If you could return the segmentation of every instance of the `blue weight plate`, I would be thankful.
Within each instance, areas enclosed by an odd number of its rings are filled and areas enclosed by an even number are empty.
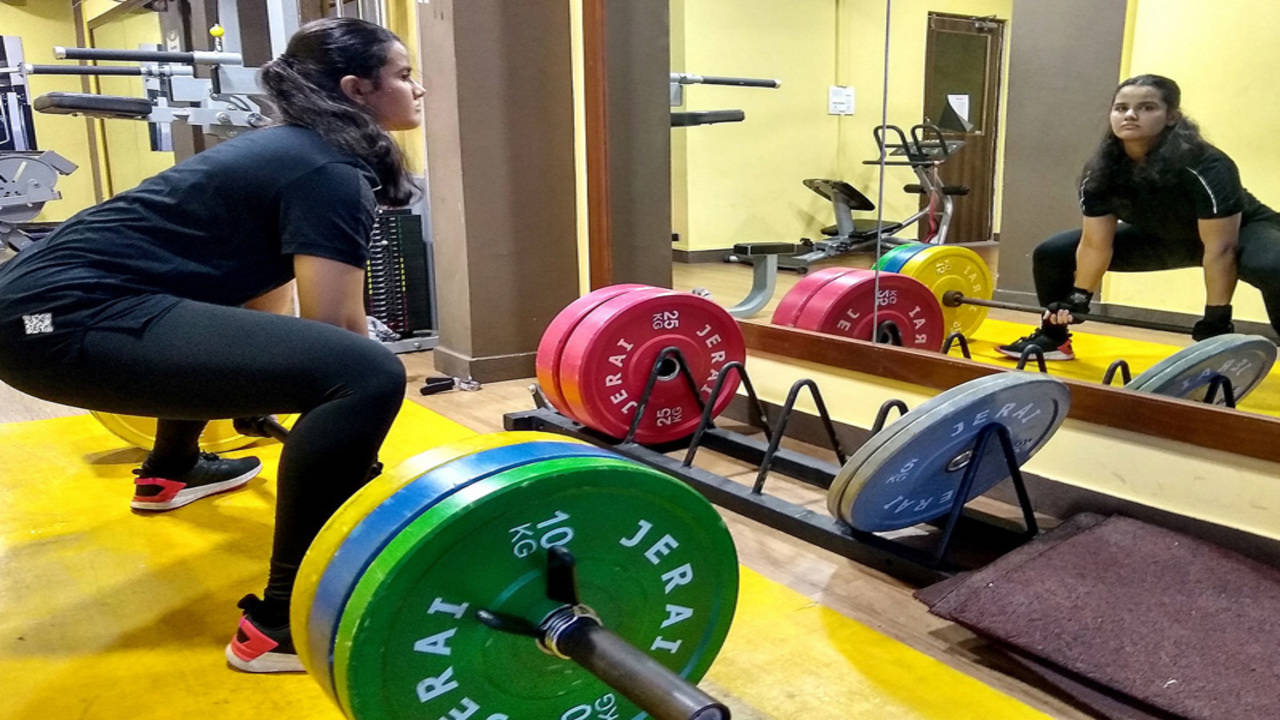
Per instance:
[[[1235,400],[1239,401],[1255,388],[1268,374],[1276,359],[1277,347],[1266,337],[1240,334],[1226,334],[1204,340],[1177,352],[1135,377],[1125,388],[1137,391],[1199,401],[1205,400],[1212,377],[1222,375],[1230,380]],[[1220,392],[1215,404],[1225,404],[1225,396]]]
[[[911,413],[915,418],[885,442],[879,443],[853,472],[838,501],[838,517],[860,531],[878,532],[905,528],[946,514],[951,508],[966,468],[973,462],[972,453],[980,429],[993,422],[1002,422],[1009,429],[1017,461],[1021,466],[1045,444],[1066,418],[1070,400],[1067,385],[1052,377],[1023,373],[1003,373],[979,379],[978,392],[969,382],[946,391]],[[965,502],[986,492],[1009,475],[998,443],[993,437]]]
[[[332,646],[343,611],[352,590],[374,558],[400,531],[433,506],[473,483],[496,474],[542,460],[581,457],[617,458],[616,453],[584,444],[551,442],[531,442],[494,448],[463,457],[431,470],[406,485],[376,507],[353,528],[329,562],[317,585],[308,625],[308,637],[294,640],[308,643],[311,657],[317,660],[312,669],[323,687],[332,688]]]
[[[910,259],[927,248],[933,246],[925,243],[921,243],[916,245],[910,246],[906,250],[896,253],[886,261],[882,270],[888,272],[899,272],[906,263]]]
[[[929,416],[932,409],[942,405],[953,405],[971,394],[988,392],[988,388],[1000,383],[1000,374],[994,374],[967,382],[927,400],[914,408],[870,437],[851,454],[836,475],[828,490],[827,499],[828,510],[833,517],[842,518],[841,502],[849,484],[857,473],[858,468],[868,460],[874,452],[890,441],[893,437],[916,421]]]

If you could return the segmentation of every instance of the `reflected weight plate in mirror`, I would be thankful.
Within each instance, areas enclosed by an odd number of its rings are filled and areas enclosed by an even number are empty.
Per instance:
[[[832,267],[808,273],[791,288],[783,297],[772,315],[771,323],[782,326],[794,326],[799,315],[811,296],[832,280],[855,270],[855,268],[841,267]]]
[[[500,632],[480,623],[476,612],[486,610],[538,623],[562,605],[547,598],[547,550],[552,547],[565,547],[574,556],[580,599],[607,628],[694,684],[714,661],[732,622],[738,587],[737,557],[732,540],[716,510],[691,488],[655,470],[623,459],[574,458],[534,462],[467,486],[420,516],[381,551],[361,578],[345,608],[334,650],[334,671],[341,706],[355,719],[435,718],[468,715],[479,718],[640,718],[640,709],[579,666],[542,651],[531,637]]]
[[[914,243],[914,244],[899,246],[886,255],[883,262],[878,269],[888,272],[899,272],[903,265],[910,259],[931,246],[923,243]]]
[[[593,310],[605,301],[634,290],[650,287],[642,284],[629,283],[608,286],[591,292],[576,299],[559,312],[548,326],[541,337],[536,352],[536,374],[539,385],[548,400],[557,411],[579,422],[570,415],[561,388],[558,365],[566,342],[574,329]]]
[[[1182,349],[1136,376],[1125,388],[1136,391],[1199,401],[1205,400],[1213,376],[1220,374],[1230,380],[1235,400],[1239,401],[1257,386],[1266,376],[1276,361],[1277,347],[1266,337],[1233,333],[1212,337]],[[1219,392],[1214,404],[1225,405],[1225,393]]]
[[[847,463],[832,486],[833,492],[842,479],[838,500],[834,501],[836,516],[857,530],[876,532],[902,529],[949,513],[967,468],[974,461],[973,453],[978,434],[988,424],[998,422],[1008,427],[1019,467],[1035,454],[1050,438],[1065,419],[1069,408],[1069,390],[1065,384],[1051,377],[1020,373],[1000,373],[952,388],[909,413],[918,417],[887,439],[872,438],[875,444],[855,468]],[[1010,475],[998,440],[992,436],[965,503],[986,492]]]
[[[925,285],[911,278],[893,273],[879,273],[869,270],[856,270],[834,279],[822,287],[809,299],[796,322],[798,328],[863,340],[871,340],[879,326],[886,322],[892,322],[898,327],[904,347],[939,351],[944,339],[943,313],[939,301]]]
[[[993,297],[994,279],[985,261],[974,251],[961,246],[950,245],[946,246],[929,246],[906,260],[897,271],[921,282],[931,290],[940,303],[947,292],[955,290],[970,298],[989,300]],[[988,307],[969,304],[963,304],[956,307],[942,306],[946,327],[945,334],[960,332],[970,338],[986,318]]]
[[[295,630],[294,637],[307,645],[308,662],[304,663],[324,688],[330,687],[332,681],[330,659],[340,617],[354,587],[376,556],[406,527],[422,514],[460,490],[476,482],[508,470],[544,460],[566,458],[616,458],[617,454],[584,443],[535,441],[497,446],[457,458],[419,475],[376,505],[346,533],[315,583],[306,625],[307,634],[304,638]],[[334,526],[326,526],[327,531],[337,531]]]
[[[745,361],[745,341],[736,320],[714,302],[692,294],[658,289],[641,289],[607,300],[581,321],[566,343],[559,367],[561,388],[573,417],[598,431],[619,439],[626,436],[659,356],[668,346],[678,349],[686,361],[696,389],[695,397],[673,356],[663,361],[635,438],[639,443],[656,444],[677,440],[693,433],[701,420],[701,402],[712,402],[714,418],[732,399],[740,380],[736,372],[724,385],[718,398],[709,398],[717,378],[727,363]]]

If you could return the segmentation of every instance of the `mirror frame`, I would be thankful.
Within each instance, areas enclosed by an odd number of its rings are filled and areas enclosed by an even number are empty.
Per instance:
[[[1072,404],[1068,418],[1274,462],[1280,462],[1280,418],[1063,378],[1072,391]],[[749,350],[796,359],[941,390],[975,378],[1013,370],[930,352],[849,339],[747,320],[739,321]],[[609,226],[610,164],[608,101],[609,88],[606,0],[583,0],[584,91],[587,174],[590,289],[612,284],[611,252],[613,237]]]

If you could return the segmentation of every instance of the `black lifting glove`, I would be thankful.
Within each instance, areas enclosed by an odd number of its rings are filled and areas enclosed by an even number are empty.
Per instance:
[[[1065,300],[1052,302],[1045,309],[1051,314],[1065,309],[1073,315],[1072,324],[1078,324],[1085,321],[1077,316],[1082,313],[1088,313],[1093,293],[1077,287],[1073,287],[1071,292]]]
[[[1232,305],[1206,305],[1203,318],[1194,324],[1191,335],[1196,342],[1215,336],[1234,332],[1234,326],[1231,321],[1232,313]]]

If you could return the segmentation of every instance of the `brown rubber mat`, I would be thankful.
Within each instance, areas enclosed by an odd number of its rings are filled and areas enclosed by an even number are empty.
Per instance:
[[[1151,718],[1166,714],[1197,719],[1280,717],[1280,622],[1280,571],[1206,542],[1128,518],[1080,515],[984,568],[918,592],[932,612],[1016,648],[1025,660],[1044,669],[1040,674],[1069,692],[1073,683],[1137,710],[1149,705]],[[1144,717],[1116,713],[1108,717]]]

